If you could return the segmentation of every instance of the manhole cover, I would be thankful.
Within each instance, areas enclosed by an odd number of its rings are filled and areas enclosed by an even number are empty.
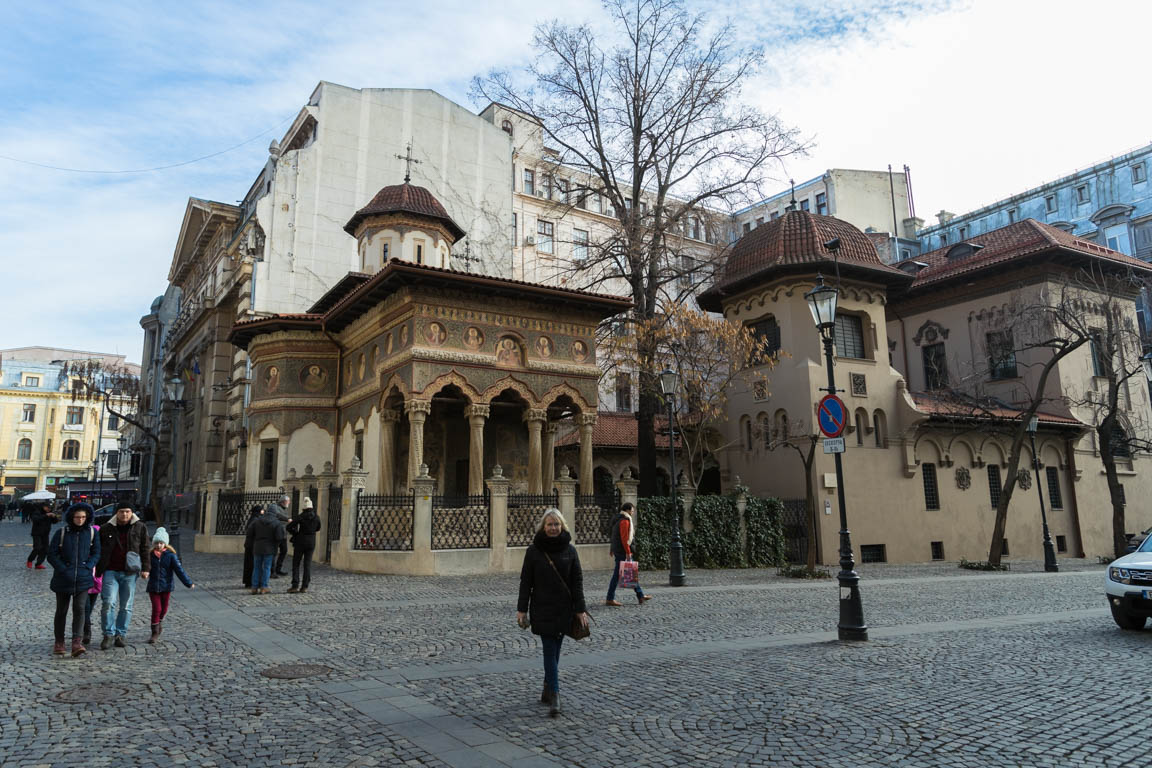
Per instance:
[[[267,677],[279,679],[296,679],[326,674],[331,671],[330,667],[317,664],[286,664],[272,667],[262,670],[260,674]]]
[[[61,691],[54,695],[54,700],[66,703],[101,703],[124,700],[128,693],[127,689],[121,687],[105,685],[87,685]]]

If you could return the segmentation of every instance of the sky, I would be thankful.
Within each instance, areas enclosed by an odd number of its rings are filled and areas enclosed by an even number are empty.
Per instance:
[[[123,354],[140,363],[142,336],[139,319],[163,290],[189,196],[234,202],[242,197],[263,165],[270,140],[279,139],[321,79],[355,87],[430,88],[475,111],[485,106],[470,98],[470,79],[495,68],[515,70],[532,61],[533,26],[554,19],[607,28],[599,3],[583,0],[397,3],[393,2],[187,2],[172,4],[109,1],[0,5],[0,261],[2,265],[0,348],[40,345]],[[778,176],[803,181],[832,168],[910,168],[917,214],[931,223],[940,209],[963,213],[1152,142],[1152,101],[1143,96],[1147,66],[1141,41],[1152,20],[1152,3],[1141,0],[863,0],[689,0],[716,21],[732,20],[739,43],[763,45],[766,65],[742,93],[745,100],[777,115],[813,144],[808,156],[790,159]]]

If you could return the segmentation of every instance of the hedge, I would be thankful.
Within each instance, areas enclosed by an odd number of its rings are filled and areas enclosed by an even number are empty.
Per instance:
[[[748,539],[746,550],[740,536],[740,519],[735,494],[696,496],[692,510],[693,531],[682,534],[685,567],[702,568],[770,567],[784,565],[786,551],[780,517],[782,506],[780,500],[748,497],[746,511]],[[668,569],[668,547],[673,531],[673,504],[668,496],[639,499],[639,520],[633,549],[642,569]]]

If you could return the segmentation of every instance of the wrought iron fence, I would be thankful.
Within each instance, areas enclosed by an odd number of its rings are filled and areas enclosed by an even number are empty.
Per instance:
[[[611,522],[620,508],[620,494],[618,489],[608,493],[576,496],[575,520],[576,538],[580,544],[598,544],[609,543],[611,539],[610,530]]]
[[[165,525],[191,525],[198,522],[198,518],[202,505],[202,500],[208,495],[198,491],[193,493],[167,494],[161,500],[161,509]]]
[[[807,563],[808,547],[808,531],[807,508],[805,499],[786,499],[781,501],[783,506],[780,521],[783,535],[785,542],[787,562],[794,563]]]
[[[491,539],[490,512],[490,503],[489,496],[487,492],[482,495],[458,496],[433,496],[431,515],[431,546],[432,550],[453,549],[489,548]]]
[[[511,494],[508,498],[507,523],[507,545],[517,547],[531,544],[543,513],[548,508],[559,508],[559,499],[557,490],[550,495]]]
[[[377,551],[409,551],[413,549],[414,531],[414,494],[410,493],[406,495],[372,495],[360,494],[357,499],[353,549]]]
[[[329,484],[328,507],[326,511],[327,523],[327,529],[325,553],[325,561],[330,562],[333,542],[340,538],[341,526],[343,491],[342,487]]]
[[[264,506],[275,503],[281,494],[277,491],[261,492],[249,492],[220,490],[218,494],[216,513],[216,535],[244,535],[249,508],[257,504]]]

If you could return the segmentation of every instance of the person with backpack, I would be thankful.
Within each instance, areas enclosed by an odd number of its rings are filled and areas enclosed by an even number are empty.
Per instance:
[[[86,652],[82,639],[87,593],[94,583],[94,570],[100,558],[101,543],[91,525],[93,508],[84,502],[71,506],[66,514],[67,523],[55,532],[48,549],[48,560],[55,570],[49,587],[56,595],[56,610],[54,620],[54,655],[61,656],[65,654],[65,621],[70,607],[72,612],[71,633],[71,655],[76,658]]]
[[[169,535],[165,528],[158,527],[152,539],[152,548],[149,553],[149,568],[150,574],[146,589],[149,595],[152,609],[151,620],[151,635],[147,643],[152,644],[156,643],[162,631],[162,622],[169,610],[171,593],[174,586],[174,575],[190,590],[196,587],[183,568],[174,550],[169,547]]]
[[[300,514],[287,525],[287,531],[290,535],[293,546],[292,569],[292,581],[287,593],[305,593],[310,585],[311,571],[311,563],[316,544],[316,534],[321,528],[320,521],[314,510],[311,498],[305,496]],[[303,564],[303,577],[301,581],[300,568]]]

